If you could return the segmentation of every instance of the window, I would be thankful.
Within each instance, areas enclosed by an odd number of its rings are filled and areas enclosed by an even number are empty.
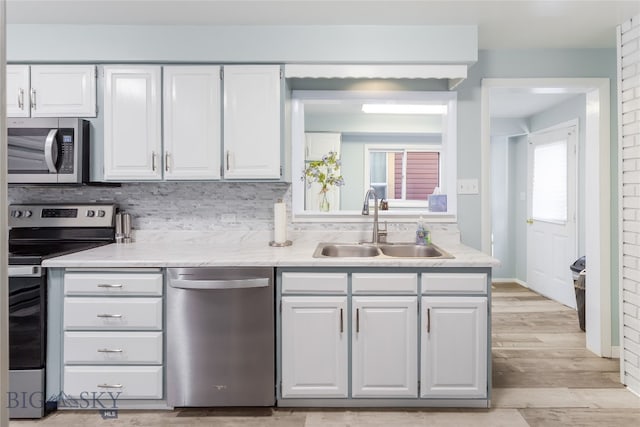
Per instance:
[[[427,197],[433,193],[435,189],[441,187],[440,164],[441,158],[440,147],[420,146],[405,146],[401,148],[373,145],[364,147],[366,151],[365,158],[369,160],[369,165],[365,167],[365,176],[364,181],[369,183],[376,191],[377,196],[388,200],[391,205],[400,208],[428,208]]]
[[[341,90],[301,91],[293,90],[291,99],[292,185],[293,221],[322,221],[330,217],[332,221],[364,221],[361,212],[365,192],[373,186],[377,194],[388,201],[389,210],[380,213],[397,221],[414,221],[416,215],[439,217],[438,221],[455,221],[457,204],[456,187],[456,92],[400,91],[345,91]],[[307,162],[321,158],[331,152],[338,153],[341,163],[340,172],[344,185],[319,194],[317,186],[307,184],[300,178]],[[429,212],[427,198],[437,186],[446,199],[443,212]],[[320,211],[318,199],[329,197],[330,211]]]

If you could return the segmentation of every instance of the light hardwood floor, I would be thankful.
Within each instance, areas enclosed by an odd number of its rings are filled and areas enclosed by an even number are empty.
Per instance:
[[[492,309],[493,363],[493,391],[491,410],[438,409],[418,410],[344,410],[234,409],[180,410],[169,412],[120,412],[117,419],[103,421],[96,412],[57,412],[40,421],[15,421],[10,424],[14,427],[40,426],[63,427],[96,426],[165,426],[276,427],[453,426],[501,426],[508,427],[533,426],[596,426],[601,427],[640,426],[640,398],[623,388],[619,381],[618,359],[600,359],[585,349],[585,334],[579,329],[576,312],[536,294],[516,284],[494,284]]]

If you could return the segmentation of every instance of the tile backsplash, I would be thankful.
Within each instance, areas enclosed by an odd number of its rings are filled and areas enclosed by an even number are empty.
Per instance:
[[[343,230],[358,231],[371,229],[370,220],[363,223],[345,223],[327,222],[291,223],[291,187],[289,183],[265,182],[157,182],[153,183],[123,183],[121,187],[95,186],[66,187],[44,186],[20,186],[8,187],[9,203],[112,202],[118,204],[120,209],[130,213],[133,218],[133,229],[139,230],[242,231],[252,230],[265,231],[273,229],[273,205],[278,199],[282,199],[287,203],[289,229],[302,231],[309,230],[327,230],[336,231]],[[408,231],[415,230],[415,223],[388,224],[390,231]],[[457,226],[450,224],[431,224],[432,230],[436,227],[446,230],[452,229],[457,231]]]
[[[290,204],[290,184],[284,183],[170,182],[157,183],[123,183],[121,187],[90,186],[74,187],[46,187],[42,186],[26,187],[9,187],[9,203],[52,202],[113,202],[133,216],[133,228],[155,230],[268,230],[273,228],[273,203],[281,198]]]

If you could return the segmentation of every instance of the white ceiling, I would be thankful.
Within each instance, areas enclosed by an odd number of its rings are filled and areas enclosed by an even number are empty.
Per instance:
[[[520,0],[487,1],[475,0],[339,0],[85,0],[7,0],[7,24],[30,23],[105,24],[264,25],[478,25],[479,49],[513,48],[562,48],[615,47],[615,26],[640,13],[640,1]]]
[[[578,95],[579,94],[561,90],[559,94],[554,92],[548,93],[543,89],[507,88],[492,88],[490,96],[490,111],[491,117],[498,118],[527,118],[564,102]]]

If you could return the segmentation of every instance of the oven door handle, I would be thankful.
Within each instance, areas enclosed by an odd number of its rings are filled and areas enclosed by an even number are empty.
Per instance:
[[[42,276],[42,268],[39,266],[16,266],[8,265],[8,277],[38,277]]]
[[[51,129],[46,137],[44,151],[45,161],[48,168],[51,173],[56,173],[57,169],[55,163],[57,162],[58,154],[58,146],[56,142],[56,137],[59,129]]]

